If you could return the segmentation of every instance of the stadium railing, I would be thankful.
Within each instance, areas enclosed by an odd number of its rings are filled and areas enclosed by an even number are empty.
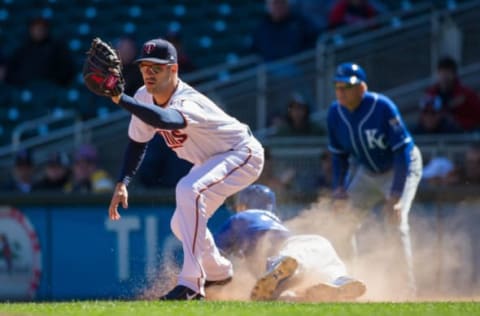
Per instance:
[[[250,125],[253,129],[260,130],[266,127],[269,116],[276,112],[281,114],[286,106],[285,101],[291,91],[301,91],[313,105],[312,110],[317,110],[315,117],[321,121],[326,108],[332,99],[331,78],[334,64],[339,61],[354,60],[364,65],[369,76],[369,86],[374,90],[388,93],[399,105],[402,110],[414,107],[423,89],[428,83],[432,75],[434,62],[432,58],[439,54],[444,22],[451,26],[452,20],[457,28],[463,31],[463,56],[474,56],[479,49],[477,45],[473,45],[474,37],[468,35],[480,26],[477,22],[476,13],[480,8],[480,1],[469,1],[458,5],[454,8],[439,10],[424,5],[414,6],[410,9],[379,18],[373,28],[369,25],[362,28],[352,30],[346,29],[331,33],[321,38],[316,49],[271,64],[261,64],[257,56],[249,56],[234,63],[227,63],[194,73],[183,78],[188,82],[194,83],[197,88],[208,95],[234,116]],[[48,135],[50,140],[58,138],[58,143],[63,143],[77,139],[94,139],[101,142],[106,140],[91,135],[101,134],[107,136],[115,135],[118,125],[126,126],[128,115],[119,110],[119,113],[110,113],[107,117],[94,119],[70,130],[70,135],[53,131]],[[478,85],[479,64],[475,64],[476,59],[468,57],[461,61],[460,74],[465,76],[465,83]],[[13,154],[12,146],[5,146],[0,149],[0,168],[7,166]],[[34,147],[42,151],[46,148],[42,139],[29,142],[22,142],[17,148]],[[110,120],[116,124],[109,124]],[[339,35],[343,40],[339,41]]]

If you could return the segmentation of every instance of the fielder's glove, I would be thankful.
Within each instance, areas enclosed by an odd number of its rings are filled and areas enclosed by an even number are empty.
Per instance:
[[[111,97],[120,95],[124,91],[125,83],[122,72],[121,60],[113,48],[99,38],[94,38],[90,48],[87,53],[87,57],[84,63],[82,72],[85,85],[89,90],[98,95],[102,96]]]

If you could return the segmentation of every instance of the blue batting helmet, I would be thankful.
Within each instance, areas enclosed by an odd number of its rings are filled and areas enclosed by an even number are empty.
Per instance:
[[[366,74],[362,67],[357,64],[349,62],[341,64],[337,66],[335,73],[334,82],[344,82],[350,84],[358,84],[362,82],[366,82],[367,80]]]
[[[276,200],[275,193],[268,187],[264,185],[258,184],[253,184],[238,193],[235,199],[235,208],[239,205],[244,205],[248,209],[256,209],[272,211],[276,210]]]

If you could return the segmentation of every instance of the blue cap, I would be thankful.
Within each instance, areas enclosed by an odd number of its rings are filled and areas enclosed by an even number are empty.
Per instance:
[[[367,80],[366,74],[364,70],[359,65],[354,63],[347,62],[341,64],[337,66],[333,82],[342,82],[350,84],[358,84],[362,82],[366,82]]]
[[[235,207],[239,205],[244,205],[248,209],[257,209],[261,210],[274,211],[276,207],[276,197],[274,192],[268,187],[264,185],[258,184],[253,184],[244,189],[238,193],[235,199]]]
[[[162,39],[158,38],[145,42],[143,46],[142,51],[140,58],[134,61],[136,63],[147,61],[160,64],[173,64],[177,63],[177,52],[174,46],[169,41]]]

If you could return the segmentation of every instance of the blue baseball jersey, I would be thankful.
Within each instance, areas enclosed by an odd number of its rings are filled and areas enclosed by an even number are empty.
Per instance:
[[[408,165],[408,152],[413,146],[413,140],[402,119],[398,109],[394,102],[382,94],[370,92],[366,92],[359,106],[352,112],[335,101],[329,109],[327,120],[329,135],[329,149],[333,154],[344,158],[352,155],[357,162],[373,173],[384,173],[394,168],[396,163]],[[405,175],[397,175],[399,184],[394,185],[393,191],[402,191],[404,183]],[[406,167],[399,168],[406,172]]]
[[[282,224],[280,219],[276,215],[269,211],[253,209],[240,212],[230,217],[221,227],[218,232],[214,234],[215,243],[222,252],[228,254],[243,255],[247,255],[254,250],[259,240],[268,233],[271,243],[282,242],[290,235],[289,230]]]

